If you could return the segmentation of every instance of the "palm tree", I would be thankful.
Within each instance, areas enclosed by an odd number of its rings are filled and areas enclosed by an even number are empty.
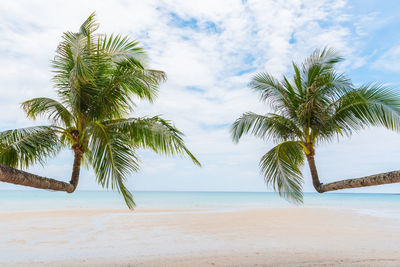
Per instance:
[[[54,73],[53,79],[59,100],[44,97],[31,99],[21,104],[28,117],[34,119],[40,116],[45,116],[52,122],[49,126],[38,126],[0,132],[0,181],[39,188],[70,192],[74,192],[78,184],[81,164],[93,168],[97,181],[102,187],[115,189],[122,194],[129,209],[135,205],[131,194],[125,186],[126,177],[139,169],[139,161],[135,150],[142,148],[148,148],[163,155],[187,155],[195,164],[200,165],[198,161],[186,147],[182,138],[183,134],[169,121],[158,117],[126,118],[133,109],[135,99],[144,99],[152,102],[156,98],[159,83],[166,79],[165,72],[146,68],[146,54],[137,42],[119,35],[95,34],[98,27],[93,12],[81,26],[79,32],[65,32],[62,41],[58,47],[52,65]],[[15,169],[16,167],[24,168],[36,163],[44,164],[46,159],[55,156],[62,148],[72,148],[74,159],[71,178],[69,183],[39,176]]]
[[[326,184],[320,182],[314,159],[316,145],[344,135],[348,136],[355,132],[370,126],[383,126],[396,131],[400,130],[400,99],[398,94],[392,89],[376,84],[368,84],[356,88],[345,75],[334,71],[335,64],[343,60],[334,50],[326,48],[322,50],[316,50],[300,66],[293,63],[294,74],[292,79],[285,77],[280,81],[267,73],[260,73],[254,76],[250,84],[251,88],[260,93],[261,100],[268,102],[273,112],[261,115],[250,112],[245,113],[233,123],[231,130],[233,141],[237,143],[243,134],[251,134],[264,140],[271,140],[278,144],[266,153],[261,159],[259,165],[267,185],[272,184],[274,189],[282,196],[291,201],[301,203],[303,199],[302,188],[303,179],[301,169],[306,157],[310,169],[314,187],[320,193],[335,190],[400,182],[400,171],[396,171],[355,179],[344,180]]]

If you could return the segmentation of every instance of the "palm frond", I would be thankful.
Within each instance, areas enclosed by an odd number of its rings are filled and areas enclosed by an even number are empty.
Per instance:
[[[79,33],[80,33],[87,37],[91,36],[94,32],[98,29],[99,25],[96,21],[95,16],[96,18],[96,13],[94,12],[89,15],[89,16],[82,24],[80,27]]]
[[[272,185],[275,191],[288,200],[297,203],[303,203],[303,198],[302,187],[303,179],[302,174],[300,169],[304,162],[304,154],[298,141],[287,141],[277,145],[265,154],[260,161],[260,170],[265,179],[267,185]]]
[[[66,32],[63,37],[64,41],[60,45],[57,51],[58,57],[52,62],[57,63],[57,59],[61,61],[70,61],[69,63],[73,65],[73,68],[69,72],[69,82],[75,89],[79,89],[79,83],[88,83],[92,81],[93,77],[92,68],[91,70],[90,65],[92,58],[90,55],[90,49],[87,45],[88,40],[87,37],[81,34]],[[68,58],[62,57],[64,52]]]
[[[156,70],[138,69],[134,71],[123,80],[120,82],[120,86],[129,94],[136,96],[142,99],[145,99],[151,102],[154,100],[157,95],[158,91],[158,87],[160,83],[166,80],[166,76],[164,72]]]
[[[343,129],[347,129],[348,131],[360,129],[369,126],[382,126],[392,130],[399,131],[400,129],[400,98],[399,93],[392,89],[378,84],[368,84],[370,85],[365,85],[346,94],[336,102],[336,110],[332,117],[332,120]]]
[[[131,109],[135,106],[134,99],[138,98],[153,101],[157,95],[159,83],[166,78],[163,71],[140,69],[120,63],[117,67],[103,83],[102,85],[97,88],[97,91],[91,94],[90,109],[89,115],[94,119],[103,119],[120,118],[133,110]]]
[[[304,94],[303,89],[303,85],[304,81],[303,81],[300,69],[298,65],[294,62],[292,62],[292,65],[295,73],[293,77],[293,80],[295,84],[298,93],[301,97]]]
[[[99,123],[92,122],[87,128],[87,133],[90,138],[89,143],[88,160],[93,167],[98,183],[104,188],[110,188],[117,191],[122,194],[128,207],[132,209],[135,205],[131,194],[126,188],[124,184],[128,175],[139,170],[138,158],[134,153],[134,147],[131,146],[129,138],[125,135],[111,130],[111,128]]]
[[[149,148],[157,153],[169,156],[176,155],[181,155],[188,156],[196,165],[201,166],[200,162],[196,158],[185,145],[183,139],[183,133],[178,130],[172,123],[157,116],[149,118],[134,118],[114,120],[104,123],[109,127],[111,127],[114,131],[124,133],[128,132],[133,145],[143,148]]]
[[[30,127],[0,132],[0,163],[16,168],[18,167],[25,168],[35,163],[44,164],[47,158],[55,156],[60,151],[61,147],[59,139],[52,126],[36,126],[34,127]]]
[[[48,119],[56,123],[61,121],[66,127],[70,127],[74,119],[72,114],[68,110],[67,108],[57,101],[49,98],[36,98],[23,102],[21,105],[23,109],[26,113],[29,118],[35,119],[39,116],[47,116]]]
[[[100,48],[102,52],[111,57],[114,62],[128,61],[134,66],[140,68],[144,68],[146,58],[146,54],[143,48],[139,46],[139,42],[135,41],[131,41],[128,36],[116,35],[111,34],[111,36],[103,35],[100,40]]]
[[[310,88],[311,87],[320,87],[319,82],[320,84],[320,78],[332,72],[335,64],[343,60],[334,49],[329,48],[325,48],[321,50],[317,49],[307,58],[303,64],[302,69],[303,81],[305,82],[304,87]]]
[[[326,47],[321,50],[319,49],[314,50],[312,54],[304,61],[303,65],[303,69],[304,73],[308,73],[310,69],[311,69],[315,66],[320,66],[323,68],[333,68],[334,64],[341,62],[344,58],[338,54],[338,53],[335,49],[327,47]]]
[[[319,76],[316,86],[319,88],[319,95],[327,100],[328,105],[344,95],[354,89],[354,87],[350,79],[346,75],[342,73],[338,73],[334,71],[331,71]]]
[[[245,134],[250,133],[255,136],[264,139],[268,140],[270,138],[276,141],[285,141],[291,139],[297,138],[301,138],[302,134],[301,130],[289,119],[281,115],[271,113],[266,115],[260,115],[250,112],[245,113],[235,121],[231,128],[231,133],[233,141],[237,143],[241,137]]]
[[[275,78],[271,75],[267,73],[259,73],[254,76],[250,84],[250,87],[261,94],[261,100],[265,101],[266,100],[274,101],[275,100],[279,100],[283,97],[284,97],[286,93],[285,89],[281,83]]]

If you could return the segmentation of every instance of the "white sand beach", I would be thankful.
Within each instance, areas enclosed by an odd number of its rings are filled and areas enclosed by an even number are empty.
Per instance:
[[[131,212],[124,210],[70,210],[23,212],[2,212],[0,216],[0,266],[7,266],[400,266],[400,227],[399,220],[380,218],[348,211],[342,211],[326,208],[269,208],[267,209],[224,211],[200,210],[138,210]]]

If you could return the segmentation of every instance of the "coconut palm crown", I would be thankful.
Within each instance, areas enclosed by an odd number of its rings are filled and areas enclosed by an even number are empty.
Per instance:
[[[287,199],[300,204],[303,200],[302,186],[303,178],[301,170],[306,158],[309,165],[315,189],[320,193],[334,190],[396,182],[400,182],[400,172],[393,172],[362,178],[345,180],[328,184],[320,183],[314,159],[315,151],[318,144],[325,142],[344,135],[348,136],[355,132],[370,126],[383,126],[392,130],[400,131],[400,99],[398,93],[392,89],[378,84],[368,84],[358,87],[354,86],[347,76],[335,70],[335,65],[343,60],[333,49],[326,48],[321,50],[315,50],[301,65],[293,63],[293,77],[284,77],[280,80],[267,73],[260,73],[254,76],[250,84],[251,88],[259,93],[261,100],[268,103],[273,112],[261,115],[250,112],[245,113],[234,122],[231,129],[233,141],[237,143],[244,134],[250,134],[265,140],[271,140],[278,144],[262,156],[259,164],[261,172],[265,179],[267,185],[272,185],[279,194]]]
[[[93,168],[97,181],[102,187],[116,190],[122,194],[129,209],[135,206],[132,195],[125,186],[127,176],[139,169],[139,161],[136,151],[141,148],[150,149],[160,154],[188,156],[195,164],[201,165],[184,144],[183,135],[171,122],[158,116],[138,118],[127,118],[133,110],[135,100],[142,99],[153,102],[157,95],[159,83],[167,79],[164,72],[146,68],[146,52],[140,47],[139,43],[121,35],[113,35],[97,34],[98,25],[93,12],[81,26],[79,32],[65,32],[57,49],[52,65],[54,73],[53,79],[58,99],[53,99],[44,97],[31,99],[21,104],[28,117],[34,119],[40,116],[45,116],[52,122],[48,126],[38,126],[0,132],[0,162],[4,168],[1,173],[0,180],[13,183],[41,188],[73,192],[78,184],[81,163]],[[62,148],[71,148],[74,154],[74,161],[71,181],[67,183],[26,173],[5,166],[25,168],[35,163],[43,163],[50,157],[54,157]]]

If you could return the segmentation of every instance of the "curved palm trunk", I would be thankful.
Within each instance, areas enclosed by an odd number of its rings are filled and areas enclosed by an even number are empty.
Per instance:
[[[71,176],[70,184],[73,186],[73,190],[71,192],[67,192],[70,193],[74,192],[78,184],[79,180],[80,170],[82,159],[83,153],[82,151],[78,149],[74,149],[74,157],[73,170]]]
[[[400,171],[395,171],[357,178],[343,180],[326,184],[321,183],[319,180],[318,174],[315,163],[314,156],[312,155],[307,155],[307,158],[312,178],[314,187],[317,192],[321,193],[343,189],[363,187],[379,185],[387,184],[396,183],[400,182]]]
[[[0,165],[0,181],[10,183],[42,189],[54,190],[57,191],[64,191],[68,193],[74,192],[77,186],[79,179],[80,168],[83,154],[80,150],[74,150],[74,161],[72,174],[70,183],[68,183],[49,178],[44,177],[23,171],[1,164]]]
[[[313,185],[317,192],[322,193],[323,193],[322,189],[321,188],[322,184],[319,180],[319,178],[317,170],[315,163],[314,156],[312,155],[307,155],[307,158],[310,170],[313,183]]]

